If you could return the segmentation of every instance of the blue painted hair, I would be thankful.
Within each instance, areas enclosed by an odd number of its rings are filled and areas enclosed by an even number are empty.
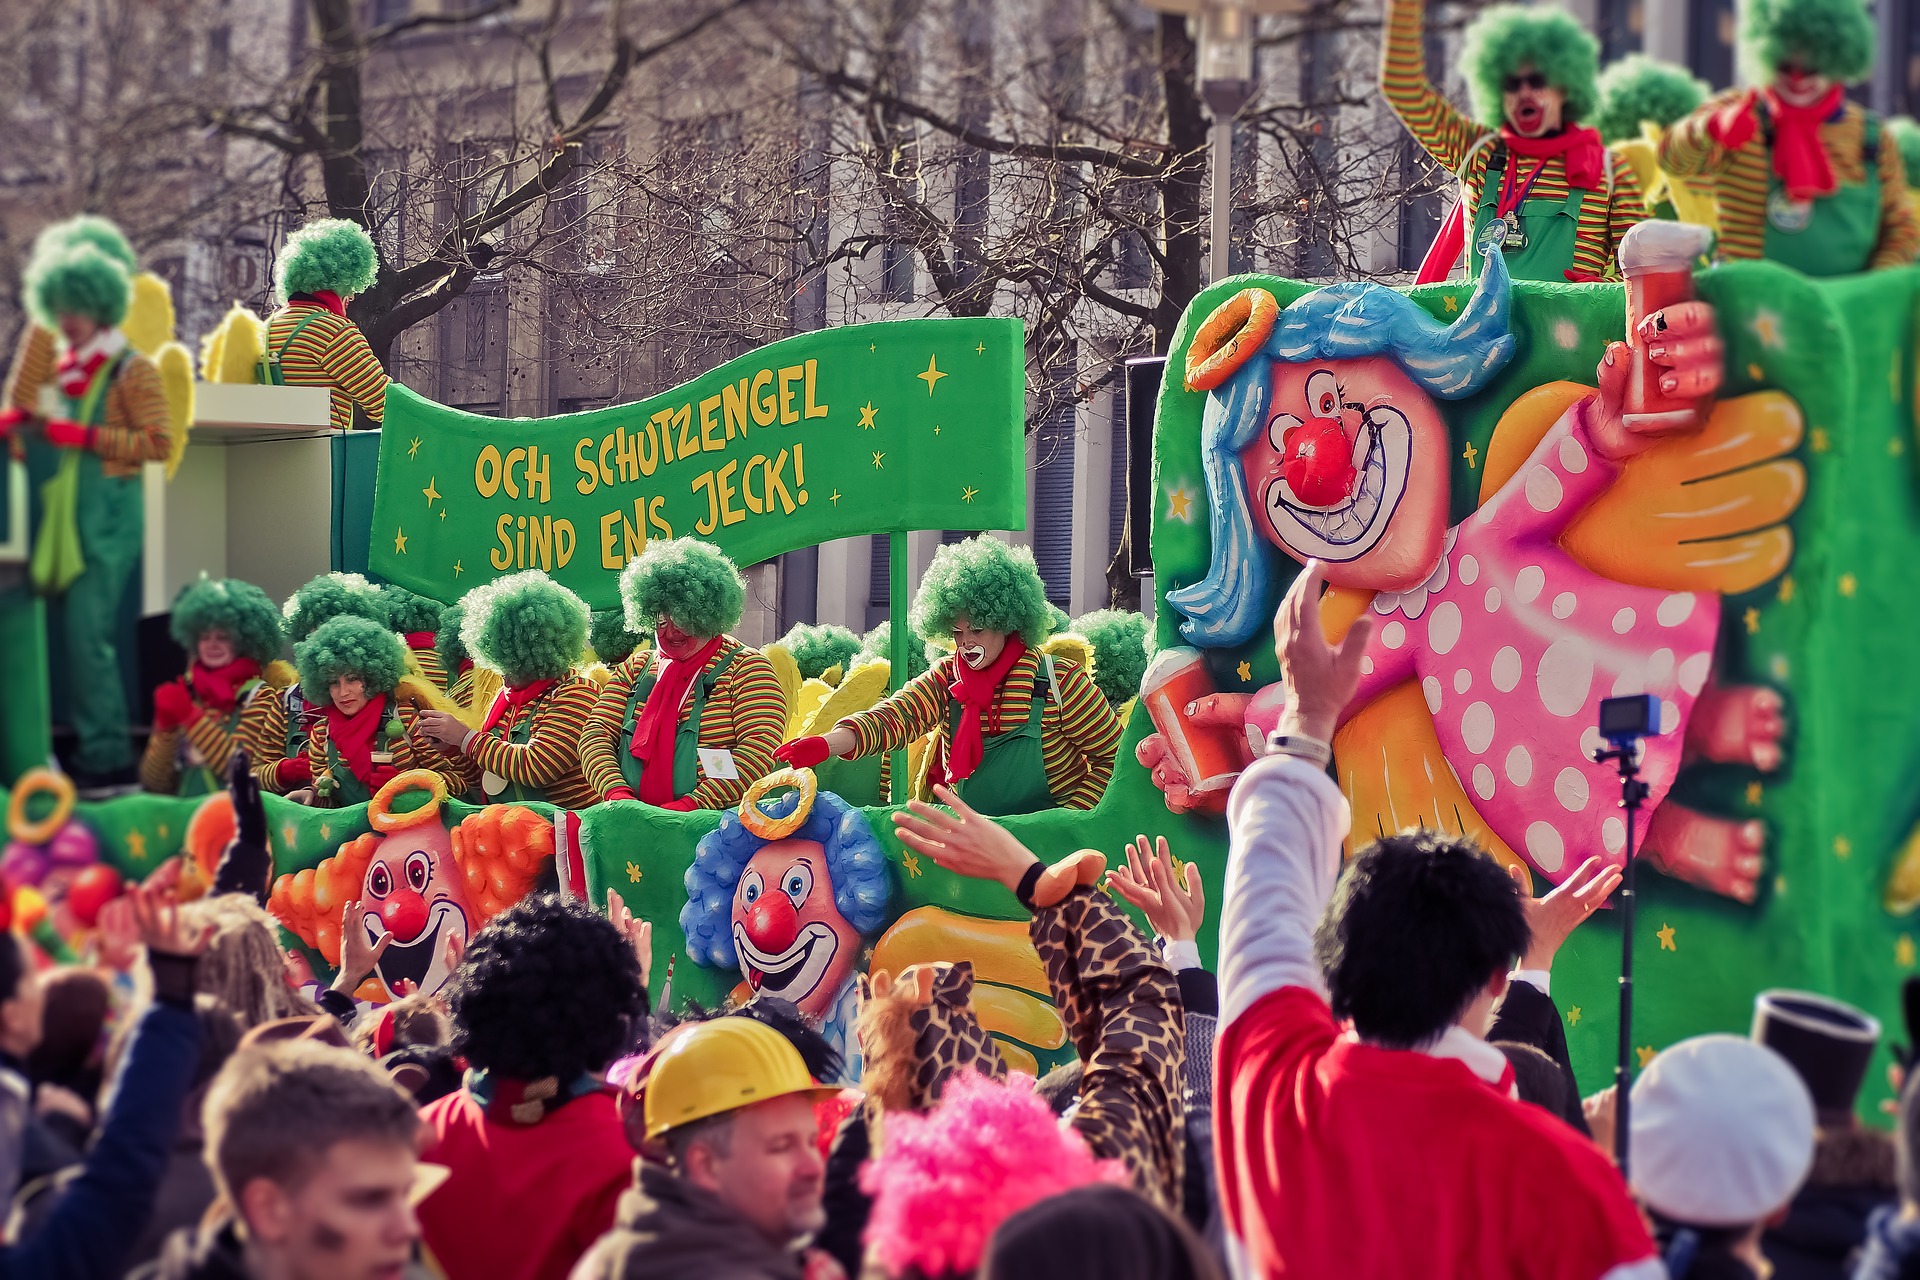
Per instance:
[[[769,842],[748,831],[731,808],[722,814],[720,825],[697,842],[695,858],[683,877],[688,899],[679,916],[690,959],[705,968],[733,968],[738,962],[731,927],[732,900],[750,859]],[[820,792],[806,821],[788,838],[812,840],[824,846],[827,872],[837,910],[863,936],[877,930],[885,918],[891,890],[884,852],[864,814],[832,793]],[[799,800],[798,791],[763,803],[762,810],[775,819],[792,813]]]
[[[1167,593],[1168,604],[1182,615],[1181,634],[1194,645],[1210,648],[1242,644],[1268,623],[1275,550],[1256,529],[1239,455],[1267,425],[1273,364],[1389,356],[1418,387],[1439,398],[1460,399],[1480,389],[1509,361],[1517,345],[1509,325],[1510,289],[1503,254],[1494,249],[1473,295],[1455,324],[1441,324],[1403,293],[1371,282],[1343,283],[1308,292],[1281,312],[1267,343],[1223,384],[1208,394],[1200,433],[1209,507],[1211,563],[1205,580]]]

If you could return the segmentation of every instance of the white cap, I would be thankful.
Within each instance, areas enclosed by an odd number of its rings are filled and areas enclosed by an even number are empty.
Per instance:
[[[1631,1088],[1630,1170],[1633,1190],[1649,1208],[1678,1223],[1707,1227],[1745,1226],[1765,1218],[1792,1199],[1810,1169],[1814,1152],[1815,1113],[1810,1093],[1794,1069],[1777,1052],[1743,1038],[1720,1034],[1685,1039],[1656,1056]]]

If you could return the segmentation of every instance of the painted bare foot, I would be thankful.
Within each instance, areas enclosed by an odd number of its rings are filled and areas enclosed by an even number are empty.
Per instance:
[[[1716,763],[1749,765],[1769,773],[1778,767],[1782,760],[1781,741],[1785,733],[1784,700],[1776,690],[1759,685],[1711,686],[1702,692],[1693,709],[1687,725],[1686,744],[1691,751]]]
[[[1644,854],[1653,867],[1688,884],[1749,904],[1756,900],[1759,878],[1764,870],[1765,826],[1757,820],[1739,821],[1710,816],[1668,801],[1656,810],[1645,839]]]

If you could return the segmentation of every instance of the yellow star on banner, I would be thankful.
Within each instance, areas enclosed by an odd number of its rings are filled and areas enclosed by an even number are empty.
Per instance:
[[[903,857],[903,866],[910,878],[918,878],[923,874],[917,856],[911,852],[904,852]]]
[[[1444,309],[1447,314],[1456,314],[1458,311],[1458,300],[1456,296],[1450,294],[1443,297],[1443,303]]]
[[[1831,447],[1830,436],[1824,427],[1816,426],[1811,429],[1809,443],[1813,453],[1827,453]]]
[[[453,568],[453,574],[457,577],[463,572],[462,563],[457,560]]]
[[[1832,846],[1833,851],[1836,856],[1842,859],[1848,858],[1852,851],[1850,839],[1845,834],[1835,835]]]
[[[639,883],[642,878],[642,869],[635,863],[630,861],[626,863],[626,870],[631,883]]]
[[[434,502],[441,497],[437,490],[435,478],[430,477],[429,485],[422,491],[428,502],[428,506],[431,508]]]
[[[1475,469],[1478,451],[1472,443],[1468,442],[1463,451],[1462,456],[1467,462],[1470,469]]]
[[[1744,611],[1743,620],[1748,634],[1757,634],[1760,628],[1760,615],[1758,609],[1753,607],[1749,607]]]
[[[1237,674],[1239,678],[1243,683],[1250,682],[1252,674],[1251,669],[1250,662],[1243,660],[1236,669]]]
[[[927,382],[930,396],[932,396],[936,382],[947,376],[944,372],[937,370],[936,359],[930,355],[930,362],[927,370],[914,376]]]
[[[858,425],[863,429],[875,429],[877,425],[875,419],[876,410],[870,401],[859,409],[860,416]]]
[[[411,439],[409,447],[409,456],[410,460],[414,459],[422,443],[420,438],[415,437]]]
[[[145,860],[147,856],[145,835],[137,829],[129,830],[125,838],[125,842],[129,855],[136,860]]]
[[[1582,1011],[1581,1007],[1576,1005],[1570,1007],[1567,1013],[1567,1021],[1570,1026],[1577,1026],[1582,1016]]]
[[[977,354],[983,355],[985,350],[984,342],[982,341],[977,345],[976,350]]]
[[[1169,518],[1191,524],[1192,516],[1191,508],[1192,494],[1183,485],[1168,492],[1169,510]]]
[[[972,503],[979,493],[978,489],[972,486],[963,486],[962,498],[963,502]]]
[[[406,550],[406,538],[404,534],[400,529],[396,528],[396,535],[394,541],[394,546],[396,554],[405,554]]]
[[[1651,1045],[1635,1047],[1635,1052],[1638,1059],[1638,1066],[1643,1069],[1647,1067],[1656,1055],[1656,1051]]]
[[[1770,309],[1758,310],[1749,325],[1751,331],[1766,348],[1777,348],[1783,345],[1779,316]]]
[[[837,489],[830,494],[830,500],[836,507],[842,496]]]
[[[1837,582],[1838,590],[1842,596],[1850,598],[1854,596],[1857,590],[1857,578],[1853,573],[1849,572],[1841,575]]]
[[[1916,961],[1916,950],[1914,941],[1910,935],[1903,934],[1897,941],[1895,947],[1895,963],[1902,968],[1912,968]]]
[[[884,452],[877,451],[872,453],[872,461],[875,469],[883,469]]]
[[[1675,942],[1675,929],[1669,924],[1663,923],[1662,928],[1656,932],[1660,948],[1667,951],[1678,951]]]
[[[1763,785],[1758,781],[1751,781],[1747,784],[1745,793],[1746,803],[1750,806],[1757,807],[1762,803],[1763,795]]]
[[[1796,588],[1793,576],[1789,574],[1782,577],[1778,593],[1778,599],[1781,604],[1790,604],[1793,598]]]

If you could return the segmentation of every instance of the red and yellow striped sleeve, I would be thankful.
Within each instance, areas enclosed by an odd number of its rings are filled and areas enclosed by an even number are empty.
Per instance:
[[[94,433],[93,449],[105,462],[119,464],[130,470],[145,462],[165,461],[171,448],[171,418],[157,369],[145,356],[129,351],[107,393],[104,420]]]
[[[1111,776],[1115,752],[1123,730],[1123,723],[1084,669],[1071,661],[1055,659],[1054,676],[1060,692],[1057,703],[1050,698],[1043,715],[1043,750],[1050,790],[1061,807],[1087,809],[1097,806]],[[1046,688],[1047,677],[1043,666],[1037,673],[1036,692]]]
[[[466,752],[480,768],[512,783],[545,791],[554,804],[577,808],[598,798],[588,796],[581,763],[581,747],[600,690],[590,681],[571,674],[515,715],[474,740]],[[507,735],[530,715],[533,724],[525,744],[507,742]]]
[[[858,756],[906,748],[911,742],[929,732],[942,728],[950,698],[948,689],[953,680],[952,670],[955,659],[947,655],[890,697],[870,709],[843,718],[833,727],[849,729],[855,736],[857,744],[854,754]]]
[[[1427,78],[1423,42],[1423,0],[1389,0],[1379,84],[1387,103],[1413,136],[1434,160],[1450,170],[1457,170],[1478,141],[1491,132],[1449,102]]]
[[[645,662],[636,662],[634,654],[614,668],[608,682],[600,690],[581,740],[581,762],[584,779],[597,798],[602,799],[613,789],[626,785],[619,754],[627,745],[621,739],[627,703],[637,677],[645,668]]]
[[[1880,140],[1878,163],[1882,212],[1879,236],[1869,264],[1870,269],[1896,268],[1914,262],[1920,253],[1920,217],[1909,194],[1914,176],[1906,174],[1903,156],[1897,142],[1883,127]]]
[[[775,768],[774,750],[784,739],[788,710],[785,695],[772,665],[762,653],[730,641],[738,652],[724,676],[718,682],[703,711],[698,740],[701,748],[724,748],[732,753],[737,778],[729,779],[703,778],[689,795],[699,808],[720,809],[737,805],[750,785]]]
[[[5,405],[32,414],[38,414],[41,390],[53,378],[56,368],[57,344],[53,332],[35,324],[29,324],[20,338],[5,387]]]

